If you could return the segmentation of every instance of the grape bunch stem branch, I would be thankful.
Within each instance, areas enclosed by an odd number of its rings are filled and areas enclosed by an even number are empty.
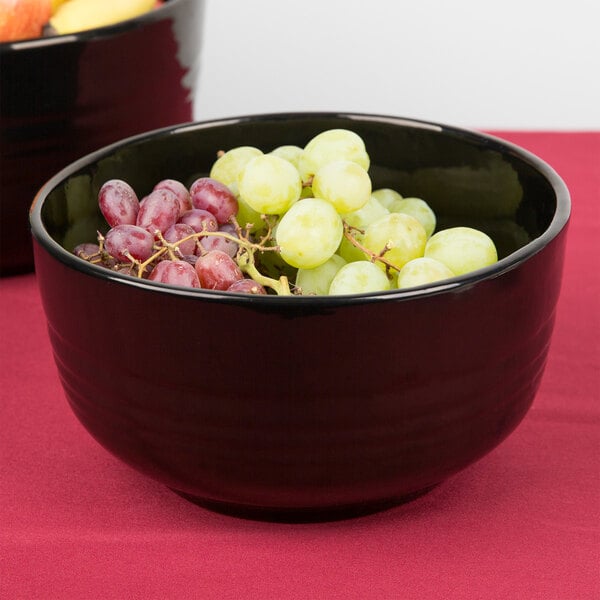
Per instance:
[[[366,254],[371,262],[376,262],[378,261],[382,263],[386,266],[386,270],[390,270],[400,271],[401,269],[393,263],[386,259],[384,255],[391,249],[388,243],[386,244],[380,253],[374,253],[363,245],[352,235],[352,231],[356,231],[364,235],[364,231],[359,229],[344,222],[344,236],[351,244]]]

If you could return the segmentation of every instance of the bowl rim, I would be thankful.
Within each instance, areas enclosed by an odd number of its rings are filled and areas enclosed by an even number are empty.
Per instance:
[[[152,9],[135,17],[123,20],[116,23],[95,28],[66,34],[60,34],[9,41],[0,41],[0,54],[15,51],[24,51],[32,49],[38,49],[50,46],[63,45],[81,42],[86,42],[111,37],[136,29],[145,24],[158,20],[165,16],[178,4],[186,2],[196,2],[200,0],[167,0],[160,6]]]
[[[250,303],[254,305],[291,304],[295,306],[308,302],[313,306],[328,307],[351,304],[363,304],[376,301],[405,300],[464,290],[478,283],[495,278],[527,261],[554,240],[568,224],[571,212],[571,197],[565,182],[549,164],[528,150],[494,135],[471,129],[418,119],[370,113],[353,112],[307,111],[301,112],[259,113],[197,121],[160,128],[126,138],[91,152],[66,166],[47,181],[37,192],[30,209],[29,218],[32,237],[49,253],[66,266],[82,273],[120,284],[152,292],[233,304]],[[524,246],[490,266],[432,284],[409,288],[367,293],[330,296],[304,296],[254,295],[184,287],[150,281],[112,271],[86,262],[65,249],[50,237],[43,223],[41,213],[44,202],[50,192],[72,174],[94,162],[130,144],[192,131],[246,123],[290,119],[328,119],[344,121],[370,121],[404,127],[430,130],[485,145],[491,149],[509,154],[533,168],[545,178],[556,195],[556,209],[550,224],[544,232]]]

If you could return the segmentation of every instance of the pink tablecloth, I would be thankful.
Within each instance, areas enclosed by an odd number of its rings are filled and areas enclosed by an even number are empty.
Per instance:
[[[371,599],[463,598],[484,599],[600,599],[599,373],[600,223],[600,133],[550,133],[505,132],[497,134],[521,145],[548,161],[564,178],[573,196],[573,211],[563,289],[546,375],[533,407],[519,428],[493,453],[417,501],[372,516],[326,524],[288,525],[253,522],[214,514],[189,503],[117,461],[92,440],[72,415],[59,385],[33,274],[0,280],[1,377],[0,432],[0,598],[89,599],[99,598],[308,599],[316,598]]]

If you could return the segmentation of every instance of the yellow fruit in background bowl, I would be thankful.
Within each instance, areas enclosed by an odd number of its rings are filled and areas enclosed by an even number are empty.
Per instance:
[[[60,5],[64,4],[66,0],[51,0],[51,4],[52,14],[54,14]]]
[[[157,0],[68,0],[62,3],[58,0],[59,6],[50,20],[51,27],[59,34],[73,33],[105,26],[136,17],[149,11],[155,6]]]

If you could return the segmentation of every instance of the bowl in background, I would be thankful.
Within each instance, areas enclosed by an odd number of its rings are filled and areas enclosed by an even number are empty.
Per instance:
[[[117,24],[74,34],[0,43],[0,273],[4,276],[33,269],[33,259],[28,221],[28,209],[37,191],[48,178],[77,158],[115,141],[138,133],[192,120],[194,95],[198,79],[204,0],[167,0],[162,6],[140,16]]]
[[[242,117],[165,129],[135,137],[88,155],[58,173],[41,190],[31,212],[36,271],[56,362],[67,398],[79,420],[104,447],[131,466],[205,507],[242,516],[287,521],[333,519],[377,510],[420,495],[490,452],[520,423],[534,399],[546,363],[560,287],[570,203],[568,191],[552,168],[526,151],[490,136],[438,124],[378,115],[301,113]],[[336,126],[351,129],[366,141],[374,187],[393,187],[404,195],[423,197],[437,213],[440,229],[458,223],[480,227],[495,239],[501,259],[493,266],[427,287],[351,296],[308,297],[254,296],[182,288],[140,280],[87,263],[70,253],[75,244],[107,227],[97,208],[97,191],[109,178],[125,178],[142,197],[161,178],[189,181],[208,172],[218,150],[251,144],[267,151],[281,144],[304,145],[313,135]]]

